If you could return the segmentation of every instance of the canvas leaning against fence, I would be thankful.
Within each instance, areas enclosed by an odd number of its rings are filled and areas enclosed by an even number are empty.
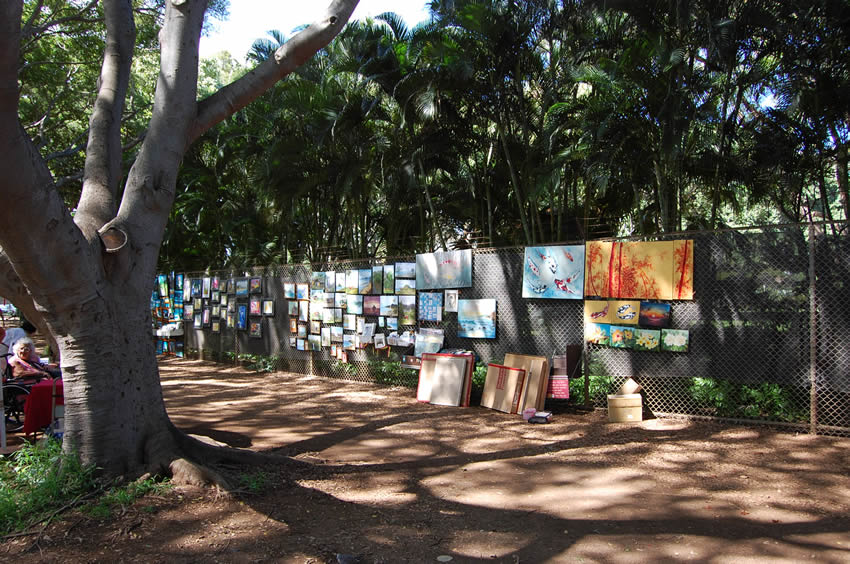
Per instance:
[[[658,414],[717,417],[814,427],[817,431],[850,435],[850,344],[845,346],[841,321],[850,314],[850,298],[845,286],[850,277],[850,244],[830,231],[797,224],[747,229],[669,234],[650,241],[619,240],[519,248],[469,250],[468,280],[465,258],[450,254],[425,260],[431,269],[445,260],[450,269],[420,277],[416,257],[283,266],[246,272],[184,273],[184,294],[204,293],[203,277],[216,275],[232,293],[221,290],[239,306],[233,324],[223,317],[220,332],[214,334],[209,326],[187,327],[186,349],[221,360],[238,359],[240,354],[268,356],[276,369],[365,381],[381,380],[375,371],[389,351],[395,358],[408,353],[405,339],[422,329],[441,329],[444,348],[473,350],[479,362],[499,362],[508,353],[552,357],[578,345],[584,352],[580,366],[590,379],[590,402],[602,408],[606,393],[630,377],[638,378],[645,389],[647,407]],[[296,309],[306,330],[312,308],[331,306],[340,312],[329,317],[319,311],[318,320],[329,332],[310,341],[291,320]],[[386,343],[379,356],[373,344],[354,340],[358,318],[377,324]],[[249,315],[247,306],[251,297],[273,302],[273,314]],[[311,300],[310,289],[316,273],[324,272],[320,299]],[[469,319],[460,310],[464,300],[486,308]],[[345,365],[328,345],[344,343]],[[437,291],[442,294],[440,315],[435,314]],[[471,285],[446,288],[454,282]],[[427,293],[425,305],[416,300]]]

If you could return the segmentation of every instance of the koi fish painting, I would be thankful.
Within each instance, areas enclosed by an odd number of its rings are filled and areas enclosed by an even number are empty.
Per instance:
[[[529,247],[525,249],[522,298],[569,299],[582,299],[584,284],[584,246],[559,246]]]

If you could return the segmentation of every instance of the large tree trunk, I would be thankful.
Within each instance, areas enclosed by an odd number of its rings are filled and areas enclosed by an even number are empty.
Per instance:
[[[0,290],[17,289],[12,301],[54,336],[61,354],[66,405],[65,450],[78,452],[83,462],[96,465],[110,476],[137,476],[145,472],[163,472],[187,456],[199,462],[216,457],[244,459],[248,455],[224,450],[217,452],[177,431],[168,418],[163,401],[152,335],[149,302],[153,288],[159,249],[175,193],[177,173],[186,148],[203,132],[242,108],[325,46],[341,29],[357,5],[357,0],[334,0],[325,17],[294,37],[252,72],[200,103],[196,102],[198,46],[206,0],[167,0],[161,38],[161,63],[153,113],[144,143],[131,169],[119,204],[120,150],[120,118],[130,70],[135,33],[130,0],[103,0],[107,39],[97,99],[93,110],[82,194],[73,217],[67,209],[44,162],[19,123],[17,113],[21,1],[0,2],[0,171],[4,205],[0,207],[0,241],[5,257],[0,263]],[[216,477],[200,470],[183,475],[190,481]]]

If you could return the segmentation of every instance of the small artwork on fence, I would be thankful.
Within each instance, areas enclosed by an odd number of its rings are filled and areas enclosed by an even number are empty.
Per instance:
[[[284,283],[284,297],[287,299],[295,299],[296,295],[295,294],[295,284],[287,282],[288,283]]]
[[[253,316],[258,316],[262,314],[261,305],[261,299],[257,297],[252,297],[249,301],[249,314]]]
[[[661,330],[643,329],[639,328],[635,330],[635,339],[633,349],[637,351],[659,351]]]
[[[262,278],[254,277],[249,279],[249,290],[251,294],[262,294]]]
[[[585,340],[589,343],[604,345],[608,345],[610,337],[610,325],[603,323],[585,323]]]
[[[635,337],[634,328],[623,326],[616,326],[612,325],[610,328],[610,346],[614,348],[624,348],[628,349],[633,348]]]
[[[673,329],[661,329],[661,350],[673,352],[687,352],[689,345],[689,330]]]
[[[475,338],[496,339],[496,299],[470,299],[468,300],[459,300],[458,307],[458,337]]]
[[[247,328],[248,308],[246,304],[239,304],[237,307],[237,313],[236,328],[239,330],[246,330]]]
[[[235,295],[238,297],[244,297],[248,295],[249,291],[249,283],[248,279],[237,279],[235,283]]]
[[[639,325],[645,327],[668,328],[670,324],[671,310],[671,305],[666,303],[644,301],[640,303]]]

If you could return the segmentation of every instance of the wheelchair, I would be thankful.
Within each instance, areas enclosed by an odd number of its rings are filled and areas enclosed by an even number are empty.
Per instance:
[[[5,423],[7,432],[16,432],[23,428],[24,409],[31,387],[41,380],[34,378],[18,379],[12,378],[12,371],[7,362],[3,377],[4,381],[3,386],[3,403],[5,415]],[[7,353],[0,356],[7,358],[13,354]]]

